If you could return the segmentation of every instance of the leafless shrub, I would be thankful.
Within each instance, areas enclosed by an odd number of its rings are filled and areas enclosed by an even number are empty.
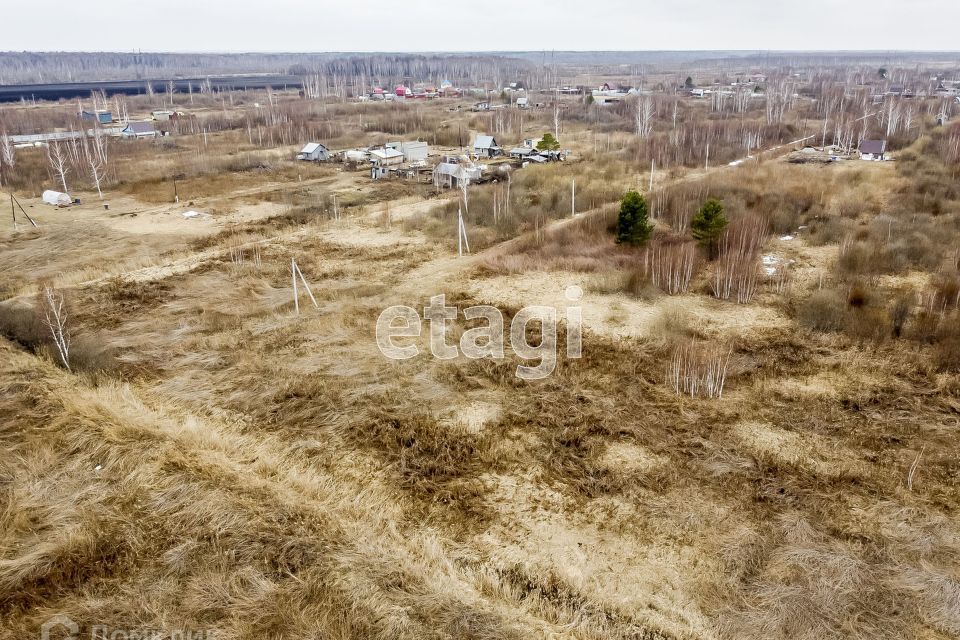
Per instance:
[[[776,266],[775,270],[768,277],[768,283],[772,291],[778,294],[787,294],[791,289],[793,281],[793,270],[788,263],[782,262]]]
[[[726,300],[732,299],[741,304],[749,302],[755,293],[760,279],[758,266],[752,257],[729,255],[718,260],[715,267],[711,281],[711,289],[715,297]]]
[[[243,265],[245,258],[245,250],[241,243],[237,242],[233,242],[229,248],[229,253],[231,262],[239,266]]]
[[[950,274],[939,274],[933,277],[931,283],[933,290],[929,297],[929,302],[931,310],[943,311],[952,308],[956,308],[960,307],[960,274],[956,273]]]
[[[718,249],[718,259],[710,282],[713,295],[720,299],[728,300],[732,299],[741,304],[749,302],[755,293],[760,281],[758,255],[767,234],[767,224],[763,219],[755,216],[745,216],[735,220],[721,237]]]
[[[645,249],[642,269],[654,285],[670,295],[682,294],[687,292],[693,275],[696,261],[696,252],[695,243],[688,242],[654,241]]]
[[[901,337],[914,305],[915,301],[915,295],[912,291],[904,293],[897,298],[889,310],[889,320],[894,337]]]
[[[667,369],[667,384],[678,394],[688,394],[693,397],[721,398],[732,349],[725,345],[714,345],[692,342],[676,345]]]

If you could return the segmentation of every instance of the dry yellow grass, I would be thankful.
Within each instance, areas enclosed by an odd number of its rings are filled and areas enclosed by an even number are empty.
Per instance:
[[[960,531],[956,472],[959,377],[925,363],[930,347],[894,340],[878,344],[799,327],[793,305],[835,272],[835,255],[806,237],[767,246],[799,261],[794,295],[765,290],[746,306],[712,299],[700,272],[689,295],[638,298],[612,282],[630,263],[630,254],[607,243],[604,211],[460,260],[450,237],[431,237],[399,223],[424,214],[433,204],[413,198],[391,202],[391,228],[381,225],[382,205],[354,208],[340,221],[223,213],[220,224],[159,236],[90,217],[78,223],[46,215],[40,233],[5,235],[0,267],[20,275],[3,285],[4,295],[27,294],[42,276],[68,289],[76,336],[110,347],[111,368],[97,372],[101,360],[79,361],[76,375],[55,366],[48,355],[0,337],[0,620],[8,637],[34,637],[41,622],[58,612],[85,626],[209,630],[239,638],[530,638],[633,639],[955,637],[960,633]],[[389,362],[377,352],[373,330],[379,310],[391,304],[423,305],[436,292],[461,306],[491,302],[511,313],[523,304],[561,304],[568,283],[584,288],[584,358],[560,361],[555,375],[539,383],[522,383],[513,374],[518,359]],[[678,398],[664,381],[672,345],[687,339],[728,341],[735,346],[723,399]],[[309,279],[320,308],[301,300],[301,316],[294,316],[289,284],[291,256]],[[797,190],[810,177],[807,168],[760,166],[744,183],[781,179]],[[362,202],[376,203],[402,192],[366,187]],[[228,207],[236,194],[213,191],[207,204]],[[237,249],[257,246],[260,259],[231,260]],[[260,185],[243,197],[266,200],[272,185]],[[2,314],[28,303],[25,296],[0,303]],[[922,450],[911,489],[906,475]]]

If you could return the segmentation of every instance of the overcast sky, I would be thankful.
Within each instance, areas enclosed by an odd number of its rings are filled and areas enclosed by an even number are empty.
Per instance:
[[[3,25],[0,50],[221,51],[426,51],[551,50],[605,50],[786,49],[959,50],[960,0],[388,0],[170,0],[131,3],[94,0],[4,0],[0,15]]]

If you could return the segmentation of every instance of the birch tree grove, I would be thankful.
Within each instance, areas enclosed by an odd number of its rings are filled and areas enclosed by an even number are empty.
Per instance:
[[[652,131],[654,108],[652,99],[648,96],[641,96],[637,102],[636,127],[636,134],[641,138],[649,136]]]
[[[68,193],[66,177],[70,173],[70,168],[67,153],[62,147],[59,142],[54,141],[49,144],[47,148],[47,155],[50,168],[54,175],[59,178],[64,193]]]

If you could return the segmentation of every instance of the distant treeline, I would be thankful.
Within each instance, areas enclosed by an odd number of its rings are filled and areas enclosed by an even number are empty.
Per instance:
[[[340,76],[346,78],[365,78],[368,83],[386,83],[403,80],[424,81],[447,79],[456,84],[476,84],[521,81],[531,82],[537,74],[537,64],[508,55],[476,54],[284,53],[236,53],[224,54],[200,53],[41,52],[0,52],[0,84],[53,83],[114,80],[165,79],[211,75],[260,73]]]

